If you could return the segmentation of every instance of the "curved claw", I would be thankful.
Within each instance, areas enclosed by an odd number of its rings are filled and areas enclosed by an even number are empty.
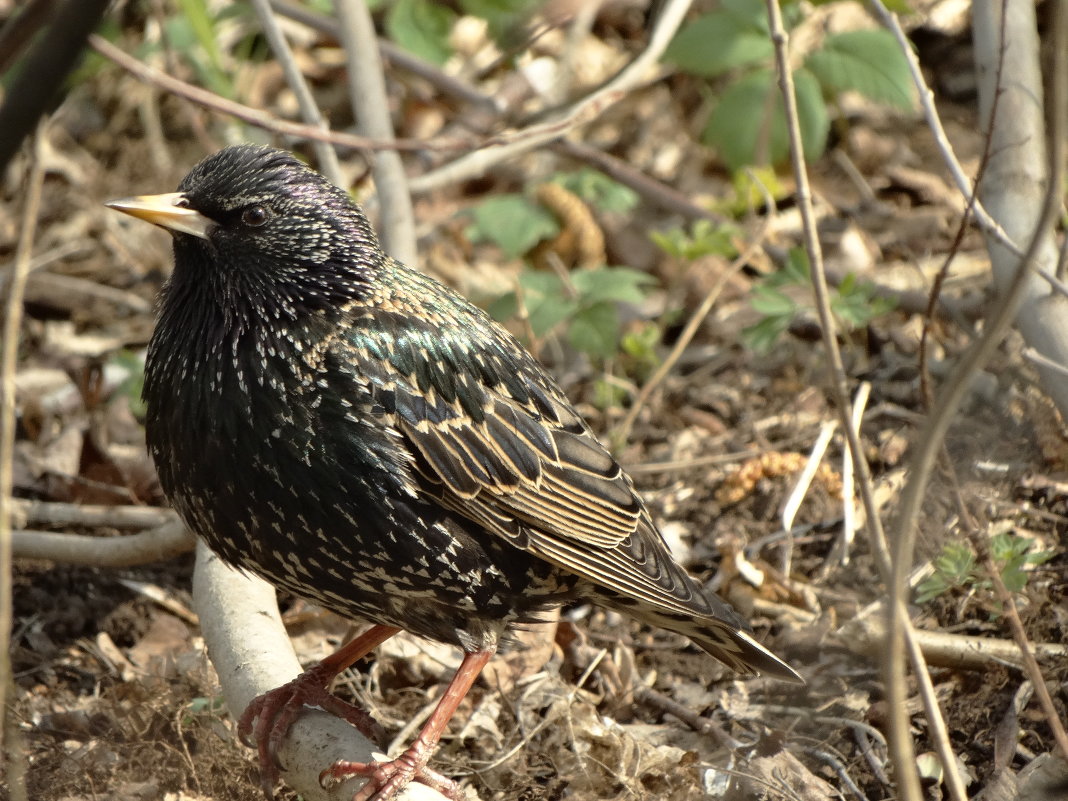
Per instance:
[[[242,743],[257,750],[263,790],[268,799],[273,798],[273,788],[283,767],[277,754],[290,728],[307,707],[317,707],[351,723],[367,737],[379,743],[385,736],[380,725],[364,710],[333,696],[324,686],[331,676],[324,681],[324,670],[317,665],[287,684],[259,696],[252,701],[238,720],[237,733]]]
[[[417,781],[436,790],[454,801],[463,801],[463,793],[454,781],[425,766],[430,749],[420,747],[421,743],[417,740],[411,747],[394,760],[370,763],[338,761],[320,773],[319,782],[324,789],[353,777],[366,777],[367,783],[354,794],[352,801],[388,801],[412,781]]]

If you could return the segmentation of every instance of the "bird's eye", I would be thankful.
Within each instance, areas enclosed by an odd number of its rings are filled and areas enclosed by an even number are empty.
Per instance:
[[[269,218],[269,212],[265,207],[258,205],[247,207],[242,213],[241,220],[246,225],[253,227],[259,227],[266,223]]]

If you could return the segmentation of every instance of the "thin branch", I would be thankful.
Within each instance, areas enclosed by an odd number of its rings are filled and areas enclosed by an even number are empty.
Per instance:
[[[563,139],[553,142],[552,149],[562,155],[592,165],[608,176],[637,192],[652,204],[690,219],[707,219],[714,222],[724,222],[722,217],[693,202],[684,194],[661,182],[637,170],[623,160],[581,142]],[[504,109],[499,98],[485,93],[467,82],[444,72],[436,66],[404,51],[386,39],[378,39],[378,46],[382,56],[395,68],[409,72],[426,81],[440,93],[498,116]],[[270,0],[272,7],[280,14],[309,27],[326,36],[337,38],[337,22],[327,16],[282,0]],[[466,126],[472,127],[471,118],[461,120]]]
[[[423,60],[385,39],[378,38],[377,45],[382,56],[390,63],[390,67],[406,71],[424,80],[441,93],[494,114],[498,114],[504,109],[497,98],[484,94],[464,80],[447,74],[431,63]],[[297,22],[339,42],[337,20],[304,7],[280,0],[270,0],[271,5],[278,14]]]
[[[348,64],[348,82],[352,108],[358,127],[363,134],[385,141],[393,139],[394,134],[381,59],[378,50],[373,21],[364,0],[333,0],[339,20],[339,29]],[[380,209],[379,231],[384,251],[400,261],[413,265],[417,263],[417,255],[414,216],[403,163],[395,150],[379,150],[374,153],[372,170]]]
[[[592,165],[609,177],[635,191],[649,202],[663,209],[692,220],[703,219],[719,224],[725,223],[725,218],[695,203],[685,194],[638,170],[625,161],[587,144],[569,139],[562,139],[552,144],[551,149],[561,155]]]
[[[296,96],[302,118],[308,124],[326,133],[329,127],[317,105],[304,77],[296,63],[288,43],[272,11],[268,0],[251,0],[254,9],[270,47],[281,67],[287,83]],[[315,140],[313,144],[320,170],[336,185],[343,186],[343,178],[336,152],[326,141]]]
[[[952,370],[928,419],[914,440],[916,446],[910,461],[909,478],[901,496],[894,538],[894,554],[890,614],[886,660],[892,675],[888,680],[887,696],[890,718],[891,743],[898,770],[913,774],[911,741],[909,737],[904,680],[901,668],[905,651],[903,629],[907,622],[907,612],[904,606],[907,574],[911,565],[920,511],[926,487],[950,425],[974,377],[994,352],[1012,321],[1027,287],[1031,265],[1047,237],[1058,206],[1059,181],[1052,180],[1052,169],[1043,203],[1023,257],[1018,261],[1011,282],[1004,288],[994,313],[985,326],[980,336]],[[1018,138],[1017,119],[1007,119],[1008,114],[999,114],[999,119],[992,121],[992,132],[1012,125],[1013,137]],[[1010,15],[1018,24],[1027,18],[1021,1]],[[994,91],[1005,92],[1021,77],[1006,75],[1004,85]],[[1017,87],[1012,91],[1025,92],[1033,104],[1034,87]],[[1006,159],[1006,153],[995,148],[994,159]],[[1022,47],[1021,41],[1004,45],[1016,49]],[[1041,142],[1028,141],[1027,147],[1041,147]],[[1034,55],[1014,53],[1016,58],[1028,58]]]
[[[792,74],[787,53],[787,38],[777,1],[768,0],[769,16],[779,78],[790,140],[791,156],[796,187],[795,193],[801,216],[805,248],[810,262],[814,296],[824,344],[828,356],[831,390],[853,462],[867,519],[870,544],[881,577],[886,581],[890,574],[889,550],[874,497],[871,473],[858,432],[851,426],[852,408],[845,370],[837,340],[836,324],[831,310],[827,278],[812,205],[812,195],[804,160]]]
[[[121,529],[134,528],[153,528],[178,519],[176,513],[169,508],[141,506],[121,506],[62,503],[14,499],[12,507],[16,524],[23,527],[33,525],[99,527],[107,526]]]
[[[103,567],[127,567],[164,560],[194,550],[195,539],[178,520],[173,520],[159,527],[136,534],[113,537],[103,537],[30,530],[17,530],[13,532],[12,549],[15,559],[43,559],[55,562]]]
[[[926,83],[915,51],[902,28],[896,14],[892,12],[879,0],[869,0],[875,14],[894,36],[907,62],[910,75],[916,88],[924,118],[958,190],[971,206],[977,224],[984,232],[993,237],[1017,256],[1022,256],[1022,251],[997,221],[992,218],[975,194],[971,179],[965,172],[946,133],[935,105],[933,92]]]
[[[420,193],[480,177],[494,166],[528,152],[563,136],[572,130],[591,121],[624,96],[626,92],[646,80],[645,72],[655,65],[677,31],[691,4],[691,0],[667,0],[662,7],[645,50],[611,80],[570,107],[549,122],[499,136],[491,140],[489,145],[459,158],[452,162],[412,180],[409,187],[413,193]]]
[[[933,665],[961,670],[987,671],[995,664],[1023,667],[1018,645],[1012,640],[916,629],[914,638],[926,661]],[[834,640],[854,653],[879,657],[883,655],[887,629],[885,602],[879,602],[875,610],[867,614],[859,614],[853,619],[844,623],[834,634]],[[1036,656],[1053,664],[1068,658],[1068,643],[1034,643],[1032,647]]]
[[[767,0],[771,36],[776,56],[776,69],[784,103],[798,206],[801,214],[805,248],[809,258],[816,307],[829,364],[831,389],[856,472],[868,522],[869,539],[880,574],[889,587],[894,568],[874,497],[872,478],[858,434],[851,425],[852,412],[845,371],[837,341],[836,328],[830,304],[824,265],[812,206],[811,191],[805,166],[792,73],[788,52],[788,39],[777,0]],[[911,627],[906,615],[902,615],[903,600],[891,604],[898,629],[891,628],[891,642],[897,644],[897,651],[888,653],[888,697],[893,691],[896,697],[888,698],[892,711],[904,715],[905,688],[903,670],[906,637],[911,642]],[[899,790],[905,801],[920,801],[922,793],[914,762],[914,754],[906,726],[891,729],[891,743]],[[904,586],[891,598],[904,599]],[[945,766],[947,771],[956,769],[953,763]],[[927,669],[922,664],[917,666],[917,671]],[[911,653],[919,654],[914,646]]]
[[[921,699],[929,728],[929,736],[942,767],[943,779],[951,799],[955,801],[967,801],[968,796],[958,767],[959,761],[953,750],[948,731],[926,660],[919,643],[910,625],[909,629],[910,633],[903,638],[917,684],[917,691]],[[910,763],[907,771],[911,773],[914,763]],[[896,772],[899,776],[902,768],[896,768]]]
[[[972,539],[982,560],[985,570],[993,585],[996,593],[1003,606],[1014,640],[1018,648],[1025,672],[1030,680],[1054,737],[1063,758],[1068,758],[1068,735],[1050,695],[1048,687],[1035,658],[1034,650],[1029,641],[1018,612],[1014,598],[1005,585],[999,568],[995,563],[986,543],[977,536]]]
[[[40,123],[32,142],[22,216],[12,276],[8,284],[8,295],[0,347],[0,580],[0,682],[0,740],[5,746],[3,759],[13,798],[17,801],[26,798],[24,783],[16,778],[23,776],[25,764],[18,750],[10,746],[13,735],[8,726],[10,720],[7,693],[12,684],[12,672],[10,642],[13,621],[12,572],[12,522],[13,460],[16,432],[15,377],[23,309],[23,295],[28,274],[40,207],[44,172],[42,151],[44,143],[44,123]]]
[[[1068,758],[1068,735],[1053,704],[1047,685],[1035,657],[1034,651],[1020,618],[1014,598],[1004,583],[999,566],[995,563],[987,538],[981,533],[979,524],[964,499],[955,471],[951,466],[949,473],[961,522],[1002,606],[1019,653],[1019,658],[1037,696],[1062,755]]]
[[[422,151],[431,150],[469,150],[476,142],[452,138],[442,138],[431,140],[401,139],[381,140],[334,131],[325,131],[313,126],[288,121],[254,108],[229,100],[202,88],[175,78],[134,58],[98,35],[89,36],[89,43],[92,48],[139,80],[216,112],[234,117],[257,127],[301,140],[329,142],[338,146],[358,150],[377,150],[384,149]]]
[[[1033,348],[1024,348],[1021,352],[1022,357],[1036,365],[1059,373],[1068,377],[1068,366],[1061,364],[1050,359]]]

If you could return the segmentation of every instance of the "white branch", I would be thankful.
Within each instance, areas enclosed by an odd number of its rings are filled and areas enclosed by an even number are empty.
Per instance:
[[[12,549],[15,557],[25,559],[43,559],[66,564],[77,564],[104,567],[126,567],[168,559],[193,549],[196,540],[179,520],[172,520],[156,528],[136,534],[108,537],[27,530],[13,531]]]
[[[255,697],[288,682],[302,672],[280,618],[273,588],[261,580],[229,568],[201,542],[197,548],[197,560],[193,588],[194,606],[199,616],[204,639],[221,684],[227,705],[233,715],[237,718]],[[324,711],[309,708],[293,725],[281,744],[279,755],[285,782],[308,801],[350,801],[362,781],[353,779],[325,790],[318,783],[319,773],[338,760],[369,761],[382,753],[352,725]],[[443,795],[421,783],[411,783],[397,797],[397,801],[446,801]]]

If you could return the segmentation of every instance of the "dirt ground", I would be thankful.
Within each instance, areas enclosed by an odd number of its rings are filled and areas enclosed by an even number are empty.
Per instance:
[[[842,436],[835,436],[787,538],[779,515],[822,425],[836,418],[826,390],[826,360],[805,314],[767,355],[752,351],[738,333],[759,318],[748,300],[769,264],[760,257],[735,276],[684,356],[645,407],[618,453],[682,560],[752,621],[757,636],[805,676],[806,686],[733,677],[685,640],[586,605],[567,609],[547,662],[530,668],[505,667],[470,693],[433,763],[484,799],[600,799],[895,798],[884,736],[885,706],[879,647],[861,647],[885,596],[862,528],[843,559],[833,557],[842,529]],[[144,449],[135,379],[153,321],[152,302],[170,266],[165,234],[117,219],[101,202],[133,194],[171,191],[190,166],[234,132],[208,112],[144,86],[106,62],[73,86],[44,135],[46,173],[18,366],[15,495],[23,501],[116,507],[165,505]],[[35,801],[261,798],[253,753],[239,743],[198,630],[190,593],[193,555],[121,570],[20,558],[14,571],[12,750],[25,755],[26,777],[6,776],[0,796],[21,780]],[[927,493],[918,559],[925,564],[965,538],[961,507],[976,520],[984,537],[1007,533],[1050,555],[1013,596],[1031,643],[1068,643],[1068,435],[1011,335],[977,382],[949,436],[946,460]],[[860,106],[836,130],[828,153],[811,166],[829,261],[895,293],[924,292],[954,245],[961,207],[923,122]],[[1017,663],[994,656],[977,667],[952,667],[931,658],[930,675],[971,797],[1024,800],[1030,775],[1054,764],[1052,731]],[[917,348],[925,318],[903,304],[842,339],[849,377],[872,388],[861,431],[886,519],[892,518],[913,436],[923,416]],[[692,199],[729,193],[729,178],[689,133],[699,97],[689,84],[669,79],[629,96],[587,129],[585,136]],[[467,241],[455,215],[483,197],[544,181],[549,174],[578,166],[562,157],[528,156],[483,180],[417,198],[424,268],[479,298],[509,287],[518,266],[491,246]],[[650,245],[647,232],[681,225],[679,219],[645,200],[625,215],[597,215],[610,262],[648,271],[660,285],[635,318],[663,320],[662,358],[727,262],[716,255],[681,264]],[[387,646],[337,683],[336,693],[366,705],[393,737],[441,691],[453,657],[424,642],[418,659]],[[930,319],[932,374],[936,384],[970,340],[982,315],[989,268],[978,233],[969,229],[958,245],[944,292],[959,313]],[[925,632],[1012,641],[1004,610],[988,583],[979,578],[909,605],[916,627]],[[626,409],[596,405],[599,371],[551,340],[540,349],[596,431],[610,435]],[[349,635],[352,625],[285,596],[280,601],[302,662],[322,657]],[[938,95],[941,111],[960,159],[972,169],[982,152],[973,94]],[[13,260],[27,168],[23,156],[0,185],[0,262]],[[912,684],[909,705],[928,798],[943,798],[927,718]],[[140,528],[60,520],[39,511],[14,527],[115,538]],[[788,191],[767,239],[772,251],[801,241]],[[410,137],[419,114],[451,114],[399,78],[391,88],[409,107]],[[1068,706],[1068,658],[1041,661],[1060,718]],[[242,80],[255,101],[282,91],[279,77],[266,66]],[[949,38],[926,56],[928,70],[954,61],[967,41]],[[316,74],[321,103],[342,105],[335,66]],[[842,158],[852,163],[876,200],[866,205]],[[353,156],[347,169],[367,187],[363,163]],[[636,380],[616,371],[631,398]]]

